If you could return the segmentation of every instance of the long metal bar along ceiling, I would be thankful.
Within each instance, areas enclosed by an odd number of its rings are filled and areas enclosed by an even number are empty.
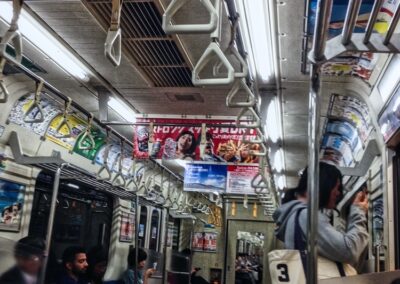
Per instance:
[[[192,86],[191,77],[191,71],[180,51],[172,36],[166,35],[162,28],[162,16],[159,11],[155,2],[150,0],[146,1],[141,1],[125,0],[122,5],[121,20],[122,44],[125,55],[135,62],[136,66],[149,77],[155,87],[188,87]],[[111,15],[111,0],[85,0],[83,2],[99,22],[106,31],[108,29]]]

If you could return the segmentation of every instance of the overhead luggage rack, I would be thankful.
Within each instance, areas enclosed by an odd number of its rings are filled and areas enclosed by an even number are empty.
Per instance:
[[[121,187],[112,185],[111,182],[97,179],[95,173],[90,173],[83,169],[69,163],[67,166],[63,168],[60,179],[73,179],[78,182],[88,186],[99,192],[107,193],[119,198],[129,200],[133,200],[136,195],[132,192],[127,191]],[[56,164],[39,163],[37,164],[33,164],[33,166],[55,173],[60,165]]]

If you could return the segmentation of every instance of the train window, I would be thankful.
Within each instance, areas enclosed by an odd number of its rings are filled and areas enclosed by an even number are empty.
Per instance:
[[[74,245],[79,245],[89,249],[95,246],[102,246],[107,250],[109,246],[111,229],[112,213],[112,198],[104,194],[95,191],[89,188],[83,188],[83,186],[67,182],[60,185],[53,230],[51,253],[50,257],[52,257],[59,261],[65,248]],[[47,226],[51,199],[53,176],[50,174],[41,173],[38,177],[34,196],[31,221],[30,220],[29,235],[45,238],[47,231]],[[49,262],[50,265],[54,262]]]
[[[151,222],[151,232],[149,245],[149,249],[157,251],[158,250],[159,236],[159,225],[160,215],[158,210],[154,209],[153,209],[152,213]]]
[[[141,206],[140,212],[139,229],[138,233],[139,247],[144,247],[145,245],[146,235],[146,231],[147,215],[147,207],[145,206]]]

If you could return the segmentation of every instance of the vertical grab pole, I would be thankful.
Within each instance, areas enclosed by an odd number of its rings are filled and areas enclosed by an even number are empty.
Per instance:
[[[165,228],[164,245],[163,250],[164,256],[163,256],[162,277],[162,283],[166,283],[167,279],[166,267],[167,255],[167,245],[169,229],[169,208],[166,208],[165,211],[166,212],[165,221],[166,224],[164,228]]]
[[[227,274],[228,263],[227,262],[228,258],[227,254],[228,250],[228,212],[229,208],[228,199],[222,197],[223,199],[224,219],[224,229],[225,233],[224,237],[225,241],[224,246],[224,264],[223,275],[223,279],[222,283],[225,284],[227,284],[226,280]]]
[[[316,240],[318,225],[319,191],[319,152],[320,108],[320,86],[321,82],[320,73],[320,68],[321,64],[324,60],[324,52],[326,43],[326,39],[332,8],[333,0],[318,0],[315,24],[313,47],[309,56],[311,61],[310,80],[309,105],[308,136],[309,134],[308,146],[309,150],[308,155],[308,180],[307,231],[307,267],[306,276],[308,284],[316,284],[318,280],[317,275],[318,268],[317,263],[317,253]]]
[[[139,197],[140,196],[136,195],[135,202],[135,210],[136,214],[135,219],[135,263],[138,264],[138,257],[139,241],[138,237],[139,237],[140,215],[139,206]],[[135,281],[137,281],[138,277],[138,271],[136,268],[134,272],[135,277]]]
[[[40,275],[40,283],[43,284],[45,283],[45,279],[48,261],[48,259],[50,248],[52,236],[54,220],[57,202],[57,198],[59,189],[59,185],[61,174],[63,168],[69,164],[64,163],[59,166],[56,171],[53,187],[51,203],[50,207],[49,218],[47,228],[47,233],[45,243],[45,257],[43,261],[43,264]]]

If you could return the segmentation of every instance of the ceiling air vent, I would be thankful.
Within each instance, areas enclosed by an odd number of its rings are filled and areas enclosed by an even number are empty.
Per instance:
[[[204,100],[201,95],[200,93],[193,93],[187,94],[189,93],[183,94],[178,94],[166,93],[166,94],[170,101],[177,102],[204,102]]]

